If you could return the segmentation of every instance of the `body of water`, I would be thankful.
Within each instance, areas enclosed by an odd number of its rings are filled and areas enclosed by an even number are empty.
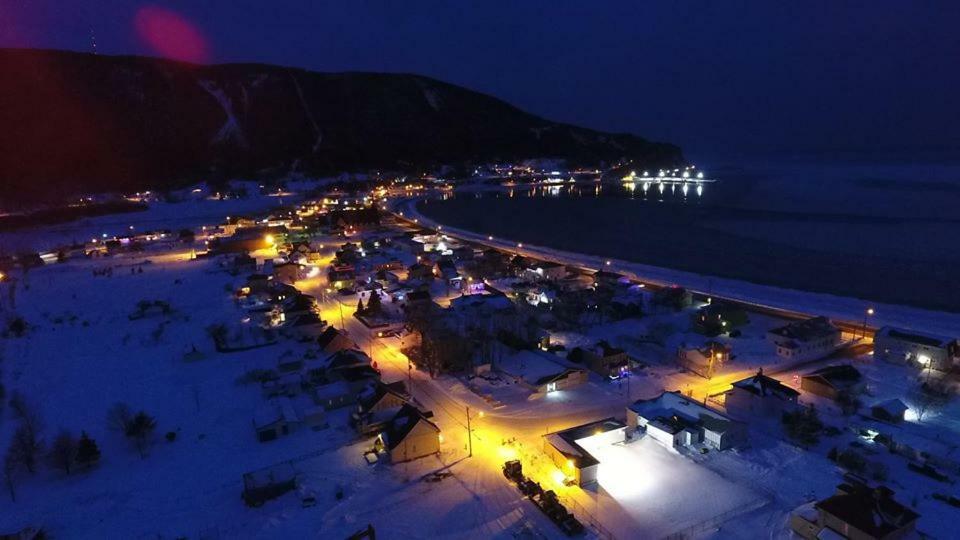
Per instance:
[[[960,310],[960,165],[946,165],[829,163],[818,164],[794,162],[717,168],[709,173],[719,181],[698,187],[643,185],[584,184],[528,187],[477,192],[459,192],[446,199],[421,202],[420,211],[439,222],[503,238],[676,269],[772,285],[948,311]]]

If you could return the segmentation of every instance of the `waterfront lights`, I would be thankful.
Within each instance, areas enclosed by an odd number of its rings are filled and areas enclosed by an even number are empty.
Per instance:
[[[697,173],[697,178],[699,179],[703,179],[704,177],[703,173],[702,171]]]
[[[273,235],[269,234],[266,234],[264,238],[265,242],[269,245],[274,245],[275,239]]]
[[[492,235],[487,237],[488,241],[492,241],[493,240],[493,236]]]
[[[522,243],[518,243],[517,246],[518,249],[522,249],[523,248],[523,244]]]

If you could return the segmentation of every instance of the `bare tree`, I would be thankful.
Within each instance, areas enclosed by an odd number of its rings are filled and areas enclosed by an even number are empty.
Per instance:
[[[21,391],[14,391],[10,399],[9,404],[14,418],[27,426],[36,433],[40,432],[42,428],[42,420],[37,408]]]
[[[946,406],[953,397],[953,395],[947,383],[942,379],[930,379],[932,380],[922,381],[916,386],[911,393],[913,407],[917,415],[917,420],[922,421],[924,416],[929,412],[940,410]]]
[[[152,417],[143,411],[139,411],[130,421],[125,432],[126,436],[134,441],[139,454],[142,460],[146,457],[146,451],[152,441],[152,435],[156,425],[156,420]]]
[[[51,465],[56,468],[62,470],[68,475],[70,474],[77,455],[77,442],[73,435],[66,430],[62,430],[54,440],[48,456]]]
[[[122,433],[126,433],[133,416],[129,406],[125,403],[121,402],[117,402],[107,411],[107,424],[109,428]]]
[[[4,480],[12,501],[16,503],[15,476],[19,462],[9,449],[5,456],[3,466]]]
[[[8,457],[12,456],[15,461],[23,466],[31,473],[35,472],[38,458],[43,450],[44,444],[38,433],[31,428],[27,423],[21,423],[14,433],[8,453]]]

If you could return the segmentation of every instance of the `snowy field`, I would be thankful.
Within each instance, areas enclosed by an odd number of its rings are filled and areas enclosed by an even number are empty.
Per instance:
[[[252,424],[253,411],[264,402],[258,385],[240,385],[235,380],[250,369],[272,367],[285,350],[300,351],[300,345],[288,342],[240,353],[216,354],[204,328],[216,322],[234,322],[242,316],[225,287],[239,280],[219,270],[216,260],[187,260],[187,254],[161,253],[90,261],[75,261],[33,270],[18,286],[15,309],[30,325],[25,337],[0,340],[0,367],[7,393],[22,392],[42,418],[43,436],[49,443],[62,428],[77,434],[83,429],[98,442],[103,457],[95,469],[68,475],[42,464],[34,475],[22,470],[15,475],[16,502],[2,501],[0,532],[38,524],[56,538],[99,538],[214,537],[225,538],[342,538],[373,523],[382,538],[509,538],[529,528],[549,537],[557,532],[553,525],[485,462],[465,462],[452,467],[453,476],[438,483],[421,482],[420,477],[462,457],[456,451],[403,466],[367,465],[361,455],[373,442],[359,440],[346,424],[347,408],[329,414],[329,428],[317,432],[303,428],[269,443],[257,443]],[[288,494],[257,509],[246,508],[240,498],[243,473],[286,462],[294,463],[305,490],[317,497],[318,505],[304,509],[297,493]],[[121,400],[156,417],[155,441],[142,460],[126,438],[107,427],[106,410]],[[172,313],[132,321],[128,318],[140,299],[169,301]],[[7,407],[0,422],[0,443],[5,449],[16,423]],[[186,362],[184,355],[195,346],[204,357]],[[108,266],[114,268],[112,277],[92,275]],[[343,488],[343,500],[333,498],[337,487]],[[174,442],[166,441],[166,432],[177,433]]]

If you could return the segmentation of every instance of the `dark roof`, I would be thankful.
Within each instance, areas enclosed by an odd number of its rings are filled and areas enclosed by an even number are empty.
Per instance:
[[[734,387],[745,390],[759,396],[765,396],[767,393],[778,394],[785,397],[791,397],[800,396],[798,391],[785,385],[780,381],[758,373],[757,375],[743,379],[732,384]]]
[[[387,395],[392,394],[397,396],[405,400],[409,399],[409,394],[407,393],[404,381],[397,381],[393,383],[385,383],[378,381],[375,386],[373,394],[362,400],[361,404],[361,410],[368,410]]]
[[[821,316],[801,321],[797,321],[775,329],[770,330],[770,333],[790,339],[802,341],[811,341],[828,335],[832,335],[840,332],[838,328],[834,326],[828,318]]]
[[[886,335],[892,338],[929,346],[934,347],[946,347],[955,340],[949,338],[927,334],[901,329],[890,327],[884,327],[876,334],[881,335]]]
[[[893,499],[893,492],[885,487],[872,488],[861,484],[841,484],[838,489],[839,493],[817,503],[815,507],[836,517],[853,527],[875,538],[882,538],[908,525],[920,517],[917,513]]]
[[[331,343],[340,333],[334,326],[330,326],[319,336],[317,340],[321,350]]]
[[[402,442],[404,438],[408,435],[419,422],[423,421],[430,425],[438,432],[440,431],[439,427],[429,420],[425,414],[415,407],[409,404],[404,404],[388,425],[385,433],[385,437],[388,449],[392,450]]]
[[[413,291],[407,294],[406,297],[408,301],[422,301],[420,300],[430,301],[431,297],[429,291],[425,290],[419,291]]]
[[[839,387],[848,386],[859,382],[862,376],[856,368],[848,364],[829,366],[814,371],[802,376],[805,378],[817,378],[821,379],[832,386]]]
[[[542,377],[535,381],[534,385],[538,386],[559,380],[564,379],[572,373],[582,371],[581,369],[571,368],[567,368],[560,372],[552,374]]]

